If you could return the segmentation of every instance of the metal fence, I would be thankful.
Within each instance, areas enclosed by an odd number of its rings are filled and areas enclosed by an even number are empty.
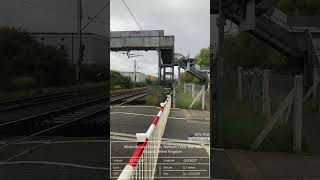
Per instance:
[[[118,178],[120,180],[126,180],[137,179],[150,180],[154,178],[159,151],[162,137],[166,126],[167,119],[169,115],[171,107],[171,95],[168,95],[166,101],[163,103],[161,103],[161,107],[159,112],[155,118],[154,118],[152,123],[146,133],[136,133],[138,143],[137,147],[127,164]]]

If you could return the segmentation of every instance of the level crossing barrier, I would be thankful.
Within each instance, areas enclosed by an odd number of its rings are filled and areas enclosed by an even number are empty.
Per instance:
[[[154,118],[151,125],[145,133],[136,133],[137,140],[138,144],[128,163],[124,168],[117,180],[126,180],[137,179],[150,180],[154,178],[155,174],[159,151],[162,137],[164,132],[171,107],[171,94],[167,96],[166,102],[160,104],[161,107],[158,113]]]

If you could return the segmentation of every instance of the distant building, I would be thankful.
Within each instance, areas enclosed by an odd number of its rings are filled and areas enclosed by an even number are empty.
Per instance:
[[[136,82],[145,82],[146,78],[147,78],[147,75],[145,74],[140,72],[136,72]],[[134,82],[134,72],[120,72],[121,75],[128,77],[130,77],[131,81]]]
[[[91,64],[106,65],[109,61],[109,55],[108,57],[109,50],[108,45],[108,41],[107,37],[101,35],[90,33],[82,33],[82,42],[84,51],[83,52],[83,60],[82,64]],[[78,53],[77,38],[77,33],[56,33],[44,32],[42,33],[38,32],[34,32],[30,34],[34,39],[43,44],[66,50],[67,54],[69,55],[70,63],[76,64],[77,60]]]
[[[153,81],[156,81],[158,78],[156,76],[148,75],[147,74],[147,79],[149,79]]]

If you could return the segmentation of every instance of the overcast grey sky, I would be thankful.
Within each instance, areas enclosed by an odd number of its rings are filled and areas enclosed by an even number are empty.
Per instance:
[[[190,54],[190,57],[194,57],[199,53],[201,48],[209,47],[210,41],[210,21],[209,0],[125,0],[125,1],[140,24],[143,30],[164,30],[166,35],[175,35],[175,52],[176,52],[186,55]],[[121,0],[111,0],[110,25],[111,31],[120,31],[139,30],[138,26],[134,21],[130,14]],[[146,52],[142,51],[140,52],[132,52],[135,54],[139,54],[144,56],[134,58],[137,60],[138,71],[148,74],[157,75],[157,53],[150,51]],[[121,71],[133,71],[133,63],[132,58],[128,59],[127,56],[117,52],[112,52],[110,56],[111,62],[111,69]]]
[[[175,51],[193,57],[199,53],[200,49],[209,46],[209,0],[125,0],[138,21],[144,30],[165,30],[165,35],[175,35]],[[76,32],[76,0],[1,0],[0,13],[0,25],[18,27],[22,27],[29,31],[38,32]],[[110,0],[110,26],[111,30],[140,30],[137,26],[124,5],[121,0]],[[140,57],[136,57],[138,70],[147,74],[157,75],[157,56],[155,52],[150,51],[146,52],[132,52],[134,53],[144,55]],[[111,53],[111,69],[123,71],[133,71],[133,63],[132,59],[129,60],[126,55],[119,53]],[[88,17],[92,17],[109,1],[105,0],[83,0],[83,24],[87,23]],[[108,8],[100,14],[98,18],[99,23],[93,23],[84,31],[105,35],[108,31],[107,24],[109,20],[108,15]]]
[[[38,32],[76,32],[76,4],[77,0],[1,0],[0,13],[0,25],[18,27],[22,27],[29,31]],[[83,25],[88,21],[88,17],[93,17],[104,5],[109,2],[106,0],[82,0],[83,4]],[[97,23],[93,23],[84,31],[105,35],[108,31],[107,24]],[[109,13],[108,8],[100,14],[98,21],[109,21],[108,15]]]

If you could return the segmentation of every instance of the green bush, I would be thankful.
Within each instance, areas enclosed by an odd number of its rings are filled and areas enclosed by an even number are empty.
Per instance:
[[[111,89],[113,89],[118,86],[120,86],[121,89],[129,89],[133,87],[133,85],[130,78],[122,75],[120,73],[116,71],[110,71],[110,75]]]
[[[21,89],[21,88],[23,89],[35,87],[37,83],[35,79],[32,77],[19,77],[14,79],[13,79],[11,83],[13,87]]]
[[[288,13],[288,15],[299,16],[308,16],[319,15],[320,13],[320,1],[318,0],[274,0],[274,4],[275,4],[277,8],[279,8],[286,13]]]
[[[18,29],[6,27],[0,27],[0,82],[2,85],[2,90],[11,90],[17,85],[23,85],[24,88],[43,87],[71,84],[73,83],[74,71],[69,62],[67,53],[63,50],[41,44],[32,38],[29,33],[21,29]],[[21,78],[23,77],[29,77],[27,78]]]
[[[121,88],[121,86],[120,85],[116,85],[112,87],[112,90],[120,90]]]
[[[181,73],[181,82],[189,83],[193,83],[198,84],[200,83],[200,80],[191,74],[187,72],[183,72],[185,73]]]
[[[176,107],[179,108],[185,109],[189,109],[189,107],[191,104],[193,100],[193,98],[189,95],[183,93],[181,96],[177,97],[176,102]],[[199,101],[195,102],[195,103],[191,109],[193,109],[200,110],[201,108],[201,103],[202,102]]]
[[[146,105],[155,106],[159,106],[160,104],[160,87],[156,86],[152,88],[150,92],[146,98]]]
[[[183,88],[180,87],[179,90],[180,94],[177,94],[176,97],[176,107],[178,108],[189,109],[189,107],[193,101],[193,100],[192,96],[187,94],[183,92]],[[193,109],[200,110],[202,108],[201,101],[200,102],[199,100],[195,102],[192,108]]]
[[[84,63],[81,67],[80,78],[82,82],[96,82],[107,81],[108,79],[107,72],[109,71],[105,66],[97,65],[85,65]]]
[[[145,87],[146,85],[146,83],[144,82],[138,82],[134,85],[136,85],[136,87]]]
[[[145,81],[145,84],[149,86],[152,85],[154,85],[156,83],[150,79],[147,78]]]

